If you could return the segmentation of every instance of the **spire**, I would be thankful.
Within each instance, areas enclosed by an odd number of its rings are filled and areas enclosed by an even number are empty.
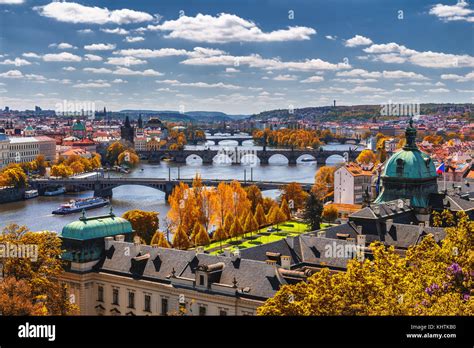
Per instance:
[[[126,117],[124,126],[127,128],[130,128],[130,121],[128,115]]]
[[[406,143],[404,147],[403,148],[404,150],[411,151],[418,150],[416,143],[416,139],[417,131],[413,124],[413,120],[414,119],[410,118],[409,125],[406,129],[405,134],[406,139]]]

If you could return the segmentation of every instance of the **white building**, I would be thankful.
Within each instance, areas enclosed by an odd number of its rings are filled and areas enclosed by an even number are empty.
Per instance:
[[[4,135],[0,140],[0,168],[11,163],[29,162],[35,159],[39,154],[43,154],[46,160],[54,160],[56,151],[56,143],[54,139],[45,136],[37,137],[7,137]],[[2,138],[6,138],[6,140],[1,141]]]
[[[7,162],[9,154],[9,144],[10,142],[8,137],[4,134],[0,134],[0,169],[7,165],[8,162]]]
[[[334,174],[334,202],[338,204],[359,204],[363,202],[365,191],[368,187],[370,192],[371,179],[373,175],[372,166],[364,168],[355,163],[349,163],[336,170]]]

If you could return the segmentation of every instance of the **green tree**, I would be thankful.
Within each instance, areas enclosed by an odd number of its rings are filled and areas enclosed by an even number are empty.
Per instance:
[[[303,218],[304,222],[310,226],[311,230],[316,230],[320,229],[321,220],[321,216],[323,211],[323,206],[321,201],[316,193],[311,192],[306,202],[305,207],[303,213]]]

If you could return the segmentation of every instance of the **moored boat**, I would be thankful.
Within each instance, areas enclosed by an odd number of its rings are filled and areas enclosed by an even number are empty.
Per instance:
[[[38,197],[39,193],[38,195],[38,190],[32,189],[33,190],[29,190],[25,191],[24,196],[25,199],[29,199],[33,198]]]

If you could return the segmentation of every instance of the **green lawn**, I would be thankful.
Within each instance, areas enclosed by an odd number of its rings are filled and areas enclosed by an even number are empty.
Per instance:
[[[276,225],[269,226],[261,229],[260,232],[256,231],[252,233],[248,233],[238,238],[231,238],[224,240],[221,242],[214,242],[204,247],[205,251],[217,248],[217,249],[209,253],[212,255],[216,255],[221,253],[220,247],[222,244],[223,248],[227,244],[231,244],[231,246],[227,246],[232,250],[236,248],[243,249],[280,240],[288,236],[296,236],[307,231],[307,224],[293,221],[288,221],[278,225],[280,230],[281,231],[267,232],[270,227],[276,228],[278,226]],[[325,228],[329,226],[329,224],[322,224],[320,228]],[[286,225],[293,225],[291,226],[284,226]]]

